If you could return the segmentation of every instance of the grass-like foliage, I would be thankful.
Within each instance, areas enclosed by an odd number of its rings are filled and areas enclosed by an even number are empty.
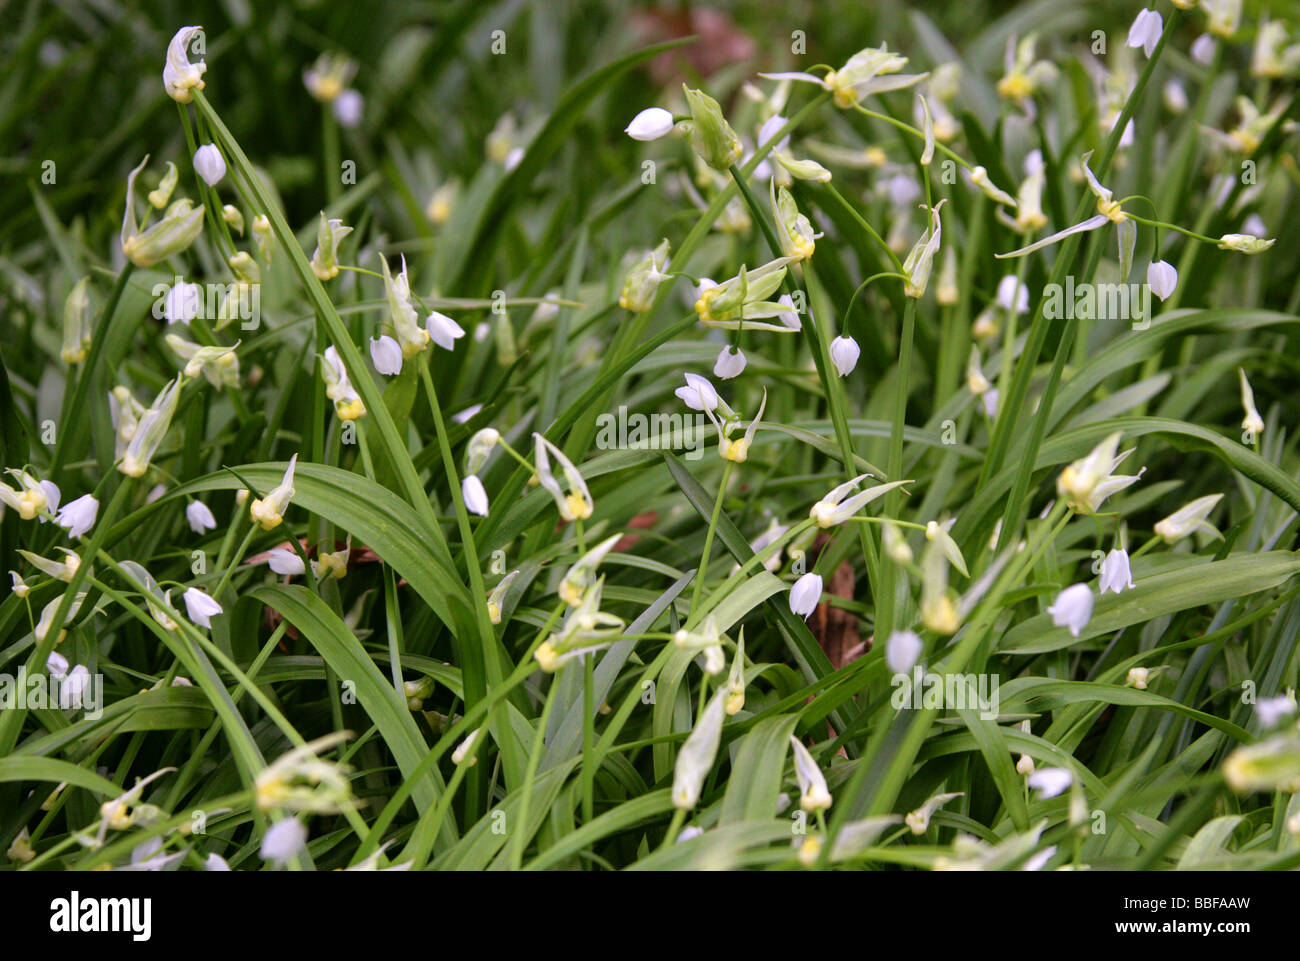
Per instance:
[[[21,4],[0,40],[0,118],[8,186],[0,198],[0,554],[0,869],[964,868],[1273,869],[1300,867],[1299,562],[1296,422],[1298,32],[1279,3],[1239,2],[856,4],[744,3],[688,15],[673,4],[200,4],[181,22],[113,1],[88,5]]]

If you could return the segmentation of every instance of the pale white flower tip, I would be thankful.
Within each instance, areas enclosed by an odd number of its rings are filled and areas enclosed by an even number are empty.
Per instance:
[[[468,474],[462,482],[462,495],[468,512],[485,517],[489,514],[489,500],[485,489],[480,479],[475,474]]]
[[[920,637],[913,630],[894,631],[886,641],[885,658],[887,666],[894,674],[907,674],[917,662],[921,654],[923,645]]]
[[[1160,38],[1163,28],[1163,20],[1159,12],[1151,9],[1143,9],[1137,15],[1131,27],[1126,40],[1126,46],[1133,48],[1142,48],[1146,56],[1150,58]]]
[[[307,828],[295,817],[288,817],[276,823],[269,828],[263,838],[260,848],[260,855],[263,860],[269,861],[278,866],[283,866],[302,851],[305,847],[307,839]]]
[[[794,614],[807,618],[816,608],[821,596],[823,588],[823,580],[821,576],[810,572],[802,576],[791,588],[789,598],[790,609]]]
[[[80,538],[93,527],[96,520],[99,503],[93,495],[87,494],[59,508],[56,523],[67,530],[70,537],[75,538]]]
[[[1134,587],[1131,573],[1130,560],[1126,551],[1117,548],[1110,551],[1102,561],[1100,575],[1099,592],[1103,595],[1109,591],[1119,594],[1125,589]]]
[[[674,126],[674,121],[671,112],[662,108],[655,107],[643,110],[634,117],[630,124],[625,129],[625,133],[634,140],[645,142],[656,140],[671,132]]]
[[[1262,699],[1256,703],[1255,708],[1262,728],[1269,729],[1275,727],[1283,720],[1295,714],[1297,707],[1297,702],[1292,698],[1285,695],[1280,695],[1274,697]]]
[[[188,617],[197,625],[207,628],[211,627],[210,621],[211,617],[219,615],[223,609],[220,604],[204,592],[196,588],[187,588],[183,595]]]
[[[47,660],[46,665],[47,671],[51,677],[61,680],[66,676],[69,668],[69,662],[65,656],[57,652],[52,652]]]
[[[401,348],[395,339],[386,335],[371,339],[369,343],[370,356],[377,372],[386,376],[393,376],[400,374],[403,360]]]
[[[464,336],[465,332],[463,328],[450,317],[434,310],[426,320],[426,328],[432,340],[439,346],[447,350],[453,350],[455,340]]]
[[[856,368],[861,352],[859,345],[852,336],[837,336],[831,343],[829,350],[833,364],[841,377],[847,376]]]
[[[163,305],[163,314],[168,323],[182,323],[187,324],[200,314],[202,291],[198,284],[179,281],[171,287],[165,297]]]
[[[210,853],[204,861],[204,870],[209,871],[228,872],[232,870],[226,860],[216,853]]]
[[[1038,790],[1042,799],[1048,799],[1059,795],[1069,788],[1073,781],[1073,776],[1071,772],[1062,768],[1042,768],[1031,773],[1025,780],[1029,787]]]
[[[719,400],[717,393],[708,379],[702,376],[691,373],[685,373],[686,386],[675,389],[675,394],[690,408],[698,411],[713,410],[718,406]]]
[[[61,681],[59,691],[59,705],[62,710],[81,707],[83,695],[90,683],[91,679],[88,669],[82,665],[76,665]]]
[[[1058,595],[1054,604],[1047,609],[1055,625],[1067,627],[1073,637],[1078,637],[1081,631],[1091,619],[1094,601],[1092,592],[1088,585],[1083,583],[1070,586]]]
[[[744,371],[747,361],[743,352],[736,348],[728,346],[723,348],[718,356],[713,369],[714,375],[724,380],[734,378]]]
[[[364,107],[364,97],[354,89],[346,89],[334,101],[332,107],[336,120],[342,127],[351,129],[357,127],[361,123]]]
[[[205,530],[216,529],[216,520],[210,509],[203,502],[195,500],[189,503],[186,508],[186,516],[188,524],[195,533],[202,535]]]
[[[305,571],[305,566],[301,556],[292,550],[284,548],[274,548],[268,552],[267,562],[268,566],[273,572],[282,576],[295,576],[302,575]]]
[[[1147,280],[1152,292],[1163,302],[1176,290],[1178,279],[1178,273],[1175,267],[1167,262],[1159,261],[1154,261],[1149,264],[1147,274]]]
[[[225,175],[227,171],[226,163],[219,149],[213,144],[209,143],[198,148],[195,152],[193,162],[196,171],[208,186],[215,186]]]
[[[1017,314],[1027,313],[1029,308],[1029,292],[1026,284],[1014,275],[1007,275],[1000,280],[995,298],[998,306],[1007,311],[1014,309]]]

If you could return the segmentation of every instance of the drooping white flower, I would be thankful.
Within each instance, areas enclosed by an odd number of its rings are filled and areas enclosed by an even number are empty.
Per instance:
[[[1189,107],[1190,103],[1185,87],[1176,77],[1166,82],[1162,92],[1162,99],[1165,106],[1172,114],[1179,115],[1185,113]]]
[[[95,523],[99,506],[98,500],[92,494],[86,494],[61,507],[58,512],[56,523],[67,530],[70,537],[81,538]]]
[[[1013,310],[1018,314],[1024,314],[1028,312],[1029,306],[1029,292],[1026,284],[1014,275],[1007,275],[1000,280],[995,297],[996,304],[1004,310],[1009,311]]]
[[[1205,519],[1224,495],[1220,493],[1197,498],[1155,524],[1154,533],[1171,546],[1202,527],[1215,530]]]
[[[1046,799],[1058,796],[1071,786],[1073,782],[1073,774],[1065,768],[1043,768],[1033,772],[1027,777],[1026,782],[1030,788],[1038,790],[1042,799]]]
[[[794,752],[795,770],[801,793],[800,805],[803,810],[810,813],[827,810],[832,804],[832,796],[827,787],[825,778],[809,751],[797,737],[791,736],[790,742]]]
[[[841,377],[847,376],[854,370],[858,362],[861,351],[859,345],[853,337],[840,335],[834,338],[829,347],[829,351],[833,364]]]
[[[168,323],[183,323],[188,325],[190,321],[199,315],[202,301],[202,288],[198,284],[179,281],[171,287],[165,297],[163,305],[163,314]]]
[[[467,474],[462,482],[462,496],[467,510],[471,513],[485,517],[489,515],[489,499],[481,480],[474,474]]]
[[[205,530],[215,529],[216,521],[210,509],[203,502],[196,500],[188,504],[185,511],[188,524],[195,533],[202,535]]]
[[[455,340],[464,336],[465,330],[450,317],[437,311],[432,311],[426,320],[426,328],[433,342],[444,349],[453,351]]]
[[[907,674],[917,662],[923,649],[922,639],[914,632],[909,630],[893,631],[886,642],[885,657],[887,666],[894,674]]]
[[[84,694],[91,681],[91,676],[87,668],[82,665],[77,665],[60,680],[59,691],[59,708],[65,710],[81,707]]]
[[[46,669],[51,677],[61,680],[66,676],[69,668],[69,663],[66,657],[56,651],[51,653],[46,663]]]
[[[296,551],[280,547],[282,548],[274,548],[267,552],[267,565],[274,572],[282,576],[298,576],[304,574],[306,569],[302,558]]]
[[[709,380],[703,376],[691,373],[685,373],[686,386],[675,389],[675,393],[691,410],[702,411],[715,410],[719,405],[719,396]]]
[[[813,572],[809,572],[800,577],[791,588],[789,596],[789,603],[791,611],[795,614],[807,618],[815,610],[821,596],[823,587],[823,580],[821,576]]]
[[[478,726],[468,734],[453,751],[451,759],[454,764],[461,765],[468,756],[471,766],[477,763],[477,756],[471,754],[475,744],[480,736],[483,728]]]
[[[219,149],[213,144],[209,143],[198,148],[193,156],[193,163],[196,171],[208,186],[215,186],[225,175],[227,171],[226,163]]]
[[[189,103],[192,99],[192,89],[204,90],[205,84],[201,77],[206,69],[206,63],[201,60],[196,63],[191,63],[188,58],[188,47],[193,37],[202,31],[202,26],[195,25],[183,27],[175,33],[168,46],[163,74],[164,89],[168,96],[180,103]]]
[[[1054,625],[1067,627],[1073,637],[1077,637],[1091,619],[1094,601],[1093,594],[1087,584],[1080,583],[1070,586],[1058,594],[1054,604],[1047,608],[1047,613],[1051,614]]]
[[[1197,37],[1190,47],[1190,54],[1193,60],[1204,66],[1208,66],[1213,60],[1217,43],[1212,35],[1206,33]]]
[[[1159,40],[1163,30],[1163,20],[1159,12],[1149,9],[1143,9],[1137,15],[1130,28],[1125,44],[1129,48],[1142,48],[1146,56],[1150,58]]]
[[[1178,279],[1178,273],[1175,267],[1165,261],[1154,261],[1149,264],[1147,274],[1147,282],[1152,292],[1163,302],[1176,290]]]
[[[1099,593],[1103,595],[1109,591],[1119,594],[1126,588],[1134,588],[1134,583],[1132,579],[1129,556],[1126,550],[1119,548],[1113,548],[1102,561],[1100,572]]]
[[[1275,727],[1286,718],[1295,714],[1297,709],[1297,702],[1293,696],[1279,695],[1274,697],[1260,699],[1255,706],[1256,713],[1259,719],[1261,727],[1266,730]]]
[[[721,687],[713,696],[678,753],[674,768],[674,779],[671,791],[671,797],[674,807],[683,810],[690,810],[696,805],[705,779],[712,768],[717,755],[722,727],[725,719],[726,687]]]
[[[305,849],[308,835],[306,828],[297,817],[289,816],[275,823],[267,830],[260,847],[260,857],[278,867],[282,867]]]
[[[645,142],[656,140],[670,133],[674,126],[673,115],[667,110],[657,107],[653,107],[640,111],[625,129],[625,133],[634,140]]]
[[[357,90],[349,88],[341,92],[333,102],[332,109],[335,117],[340,126],[350,129],[357,127],[361,122],[364,110],[364,98]]]
[[[204,861],[204,871],[230,872],[231,869],[227,861],[219,855],[215,853],[210,853]]]
[[[221,605],[205,592],[196,588],[189,588],[183,593],[183,598],[189,618],[197,625],[207,628],[211,627],[210,618],[223,612]]]
[[[370,356],[377,371],[381,374],[388,376],[394,376],[400,374],[402,367],[403,359],[401,347],[393,338],[382,334],[379,338],[372,338],[369,343]]]
[[[1241,401],[1245,414],[1242,424],[1242,429],[1256,436],[1262,433],[1265,428],[1265,424],[1255,404],[1253,390],[1245,374],[1244,369],[1239,367]]]
[[[724,380],[734,378],[744,371],[747,362],[744,353],[735,347],[727,346],[721,350],[715,362],[713,370],[714,375]]]

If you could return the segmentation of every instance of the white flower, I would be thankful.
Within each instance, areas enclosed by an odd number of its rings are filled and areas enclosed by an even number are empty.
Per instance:
[[[634,140],[646,142],[658,139],[670,133],[674,126],[673,115],[669,111],[662,108],[655,107],[646,109],[637,114],[625,129],[625,133]]]
[[[360,124],[364,107],[364,97],[354,89],[346,89],[334,100],[332,108],[337,122],[344,128],[354,128]]]
[[[227,169],[226,164],[218,148],[213,144],[209,143],[198,148],[193,156],[193,163],[196,171],[203,180],[210,186],[214,186],[225,176]]]
[[[778,304],[788,308],[777,315],[778,319],[787,327],[794,330],[801,330],[801,322],[798,311],[795,308],[791,295],[787,294],[782,294],[777,301]]]
[[[210,618],[221,613],[223,609],[218,602],[201,590],[194,588],[187,588],[183,595],[188,617],[197,625],[207,628],[211,627]]]
[[[165,297],[163,305],[163,314],[168,323],[183,323],[188,325],[190,321],[199,315],[202,301],[202,289],[199,284],[180,281],[172,285]]]
[[[1137,482],[1145,468],[1136,475],[1118,475],[1113,473],[1133,449],[1120,454],[1116,453],[1121,435],[1119,431],[1107,436],[1083,458],[1075,461],[1063,469],[1057,480],[1058,495],[1065,499],[1069,506],[1082,513],[1095,513],[1107,498]]]
[[[191,89],[204,89],[205,85],[202,76],[206,69],[206,62],[191,63],[188,59],[188,46],[194,35],[203,29],[200,25],[181,27],[169,42],[163,74],[164,87],[168,96],[180,103],[189,103],[192,99]]]
[[[1168,81],[1163,88],[1162,96],[1165,107],[1172,113],[1180,115],[1186,112],[1190,105],[1186,90],[1180,81],[1176,78]]]
[[[1017,314],[1024,314],[1028,312],[1029,306],[1029,293],[1027,285],[1014,275],[1007,275],[1000,280],[995,297],[996,304],[1004,310],[1009,311],[1014,309]]]
[[[267,552],[267,563],[269,568],[277,574],[284,576],[296,576],[304,574],[305,566],[301,556],[295,551],[284,548],[275,548]]]
[[[95,523],[99,506],[98,500],[92,494],[86,494],[61,507],[58,512],[56,523],[60,526],[66,528],[70,537],[81,538]]]
[[[713,370],[714,375],[724,380],[734,378],[744,371],[747,362],[744,353],[736,348],[729,346],[723,348],[717,358]]]
[[[1151,677],[1151,670],[1145,667],[1138,666],[1132,668],[1127,672],[1125,685],[1131,686],[1137,690],[1146,690]]]
[[[1070,771],[1062,768],[1044,768],[1033,772],[1027,777],[1026,782],[1030,788],[1037,789],[1040,793],[1040,798],[1045,799],[1051,798],[1059,795],[1069,788],[1074,779]]]
[[[794,614],[802,616],[806,619],[815,609],[820,599],[823,587],[823,581],[822,576],[809,572],[798,579],[790,590],[789,601],[790,609]]]
[[[921,638],[915,633],[909,630],[892,632],[886,643],[885,656],[886,663],[890,670],[896,674],[907,674],[919,660],[923,645]]]
[[[1163,30],[1163,21],[1161,15],[1155,10],[1143,9],[1138,14],[1132,24],[1126,40],[1125,45],[1131,48],[1142,48],[1146,56],[1150,58],[1159,40]]]
[[[203,502],[195,500],[189,503],[186,508],[186,516],[188,524],[195,533],[202,535],[205,530],[213,529],[217,526],[215,518],[210,509]]]
[[[297,817],[287,817],[271,826],[265,834],[260,847],[260,855],[264,860],[272,862],[276,867],[282,867],[296,856],[305,848],[307,839],[307,829]]]
[[[271,490],[265,498],[255,498],[250,505],[250,518],[265,530],[272,530],[283,521],[283,513],[287,509],[294,494],[293,480],[297,454],[295,453],[292,457],[283,476],[281,483]]]
[[[1109,591],[1119,594],[1126,588],[1132,588],[1134,584],[1131,574],[1129,554],[1123,549],[1115,548],[1110,551],[1102,561],[1100,573],[1099,593],[1103,595]]]
[[[471,766],[477,763],[477,755],[471,756],[470,753],[482,731],[482,727],[477,727],[464,738],[451,755],[451,759],[454,764],[459,765],[469,757]]]
[[[1233,233],[1221,236],[1217,245],[1219,249],[1236,251],[1250,255],[1261,253],[1275,244],[1276,240],[1271,238],[1266,239],[1249,233]]]
[[[430,313],[426,321],[426,328],[433,342],[447,350],[454,350],[454,340],[464,336],[465,332],[452,318],[439,312],[435,311]]]
[[[677,388],[675,394],[692,410],[703,411],[716,409],[719,403],[719,398],[710,381],[705,377],[691,373],[685,373],[686,386]]]
[[[227,872],[231,870],[226,860],[219,855],[211,852],[204,861],[204,869],[207,871],[223,871]]]
[[[59,691],[59,707],[64,710],[81,707],[84,694],[91,681],[91,677],[87,668],[82,665],[77,665],[64,677],[60,680]]]
[[[1162,302],[1175,292],[1178,281],[1178,273],[1175,267],[1165,261],[1154,261],[1149,264],[1147,274],[1147,282],[1152,291]]]
[[[1220,493],[1206,496],[1194,500],[1160,521],[1153,528],[1155,534],[1171,546],[1203,526],[1215,530],[1206,520],[1206,517],[1224,495]]]
[[[1245,414],[1242,424],[1242,429],[1255,435],[1261,434],[1265,428],[1264,422],[1256,407],[1252,388],[1244,372],[1244,368],[1239,368],[1241,400]]]
[[[849,492],[854,490],[860,482],[871,475],[862,474],[830,491],[810,509],[809,516],[816,522],[817,526],[824,529],[841,524],[867,504],[891,490],[910,482],[906,480],[870,487],[849,497]]]
[[[401,373],[403,359],[401,347],[394,338],[382,334],[380,337],[371,339],[369,343],[370,356],[377,371],[385,376],[394,376]]]
[[[467,509],[470,513],[486,517],[489,512],[489,499],[481,481],[475,474],[468,474],[462,482],[462,496]]]
[[[692,825],[685,828],[678,835],[674,843],[683,843],[703,835],[704,832],[702,828]]]
[[[674,807],[683,810],[691,810],[697,803],[705,778],[713,766],[719,746],[721,730],[725,719],[724,702],[727,696],[727,690],[725,686],[717,691],[707,705],[703,713],[679,751],[675,764],[671,797]]]
[[[1088,623],[1092,615],[1094,599],[1090,588],[1085,584],[1080,583],[1068,587],[1058,595],[1054,604],[1046,610],[1052,616],[1055,626],[1066,626],[1074,637],[1078,637],[1081,631]]]
[[[810,813],[828,809],[832,804],[832,798],[823,775],[810,753],[798,738],[791,736],[790,740],[794,753],[796,775],[801,791],[800,805],[803,810]]]
[[[1255,705],[1261,728],[1268,729],[1275,727],[1284,719],[1294,714],[1297,708],[1297,704],[1294,698],[1283,695],[1262,699]]]
[[[840,376],[846,376],[854,370],[857,364],[861,351],[854,337],[841,335],[834,338],[830,345],[829,350],[832,361]]]
[[[57,652],[52,652],[47,660],[46,665],[47,671],[51,677],[61,680],[66,676],[69,666],[67,658]]]
[[[1202,34],[1192,44],[1190,50],[1191,57],[1199,64],[1207,66],[1212,62],[1217,43],[1210,34]]]
[[[582,520],[590,517],[594,509],[594,503],[584,479],[574,464],[553,444],[540,434],[534,432],[536,475],[541,486],[551,494],[563,519],[567,521]],[[552,456],[557,460],[565,477],[568,493],[566,494],[550,469],[550,460]]]

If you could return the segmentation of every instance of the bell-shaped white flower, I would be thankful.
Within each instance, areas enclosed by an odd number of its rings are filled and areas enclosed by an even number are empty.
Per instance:
[[[60,681],[58,703],[61,710],[80,708],[85,692],[91,683],[91,676],[87,668],[83,665],[77,665]]]
[[[829,348],[830,357],[836,369],[841,377],[847,376],[855,369],[861,353],[859,345],[853,337],[841,335],[833,339]]]
[[[202,288],[196,283],[178,281],[172,285],[165,297],[163,305],[163,315],[169,324],[182,323],[188,325],[190,321],[199,316],[202,304]]]
[[[194,36],[202,31],[202,26],[195,25],[183,27],[175,33],[168,46],[163,74],[164,89],[168,96],[180,103],[191,103],[193,89],[203,90],[205,86],[202,76],[206,69],[206,63],[201,60],[196,63],[191,63],[188,58],[188,47]]]
[[[195,533],[202,535],[205,530],[216,529],[216,521],[210,509],[203,502],[196,500],[188,504],[185,511],[188,524]]]
[[[485,517],[489,515],[489,499],[481,480],[474,474],[467,474],[462,482],[462,496],[467,510],[471,513]]]
[[[1149,264],[1147,272],[1147,282],[1152,292],[1163,302],[1176,291],[1178,280],[1178,273],[1175,267],[1165,261],[1154,261]]]
[[[1202,527],[1215,531],[1206,519],[1218,502],[1224,495],[1220,493],[1197,498],[1155,524],[1153,532],[1166,543],[1171,545],[1176,543]]]
[[[189,618],[197,625],[207,628],[211,627],[210,618],[223,612],[221,605],[206,593],[196,588],[187,588],[183,595],[183,599]]]
[[[886,641],[885,654],[886,664],[894,674],[907,674],[915,666],[923,650],[923,642],[915,632],[908,630],[894,631]]]
[[[718,355],[713,370],[714,375],[724,380],[734,378],[744,371],[747,362],[744,353],[737,348],[731,346],[723,347]]]
[[[455,340],[464,336],[465,330],[450,317],[437,311],[432,311],[426,320],[426,328],[433,342],[444,349],[453,351]]]
[[[370,355],[376,370],[381,374],[388,376],[394,376],[400,374],[403,362],[402,349],[395,339],[386,335],[371,339],[369,343]]]
[[[1101,563],[1099,587],[1099,593],[1103,595],[1109,591],[1119,594],[1125,589],[1134,587],[1130,565],[1130,559],[1127,551],[1120,548],[1114,548],[1106,556]]]
[[[1018,314],[1024,314],[1028,312],[1029,306],[1029,293],[1027,285],[1014,275],[1007,275],[1000,280],[995,297],[996,304],[1004,310],[1009,312],[1013,310]]]
[[[95,523],[100,502],[92,494],[86,494],[60,507],[57,516],[56,523],[67,530],[70,537],[81,538]]]
[[[468,756],[471,766],[477,763],[477,756],[471,754],[475,744],[480,736],[483,728],[478,726],[465,737],[455,749],[451,756],[452,762],[457,765],[463,764]]]
[[[676,388],[675,394],[691,409],[698,411],[710,411],[719,407],[720,400],[719,396],[709,380],[703,376],[691,373],[685,373],[686,386]]]
[[[1146,56],[1150,58],[1159,40],[1163,30],[1163,20],[1159,12],[1151,9],[1143,9],[1138,13],[1129,30],[1125,44],[1129,48],[1142,48]]]
[[[1262,729],[1271,729],[1287,718],[1295,714],[1297,710],[1297,705],[1293,691],[1291,696],[1283,695],[1260,699],[1254,707]]]
[[[250,505],[250,518],[265,530],[271,530],[280,524],[294,494],[293,480],[297,454],[295,453],[291,459],[280,483],[269,492],[265,498],[255,498]]]
[[[307,839],[307,829],[297,817],[291,816],[278,821],[269,828],[263,838],[259,851],[261,858],[277,867],[282,867],[288,863],[305,850]]]
[[[1046,799],[1058,796],[1068,789],[1073,782],[1073,776],[1071,772],[1063,768],[1043,768],[1033,772],[1027,777],[1026,782],[1029,787],[1039,791],[1040,799]]]
[[[1256,436],[1261,435],[1265,428],[1265,424],[1255,404],[1253,390],[1245,374],[1244,369],[1239,367],[1239,373],[1241,401],[1245,414],[1242,424],[1242,429]]]
[[[656,140],[668,134],[673,130],[675,124],[672,113],[660,107],[654,107],[643,110],[637,114],[625,129],[625,133],[634,140],[645,142]]]
[[[282,576],[299,576],[305,573],[306,568],[302,558],[297,552],[286,548],[274,548],[267,552],[266,561],[268,566],[273,572]]]
[[[1047,612],[1052,616],[1054,625],[1067,627],[1073,637],[1077,637],[1091,619],[1094,602],[1093,594],[1087,584],[1080,583],[1070,586],[1058,594],[1054,604],[1048,607]]]
[[[823,588],[823,580],[821,576],[813,572],[809,572],[800,577],[791,588],[789,596],[789,605],[792,612],[806,619],[816,608],[821,596]]]
[[[198,148],[195,153],[193,159],[194,168],[201,178],[210,186],[215,186],[225,175],[227,171],[226,163],[219,149],[213,144],[209,143]]]
[[[827,787],[825,778],[809,751],[797,737],[791,736],[790,742],[794,752],[795,770],[801,793],[800,805],[803,810],[810,813],[827,810],[832,804],[832,796]]]
[[[364,111],[364,98],[357,90],[349,88],[341,92],[332,105],[333,114],[340,125],[347,129],[353,129],[360,125]]]
[[[674,807],[683,810],[692,810],[698,801],[703,784],[716,759],[722,727],[725,719],[725,700],[727,692],[725,687],[718,690],[707,704],[703,713],[679,751],[675,764],[671,797]]]

